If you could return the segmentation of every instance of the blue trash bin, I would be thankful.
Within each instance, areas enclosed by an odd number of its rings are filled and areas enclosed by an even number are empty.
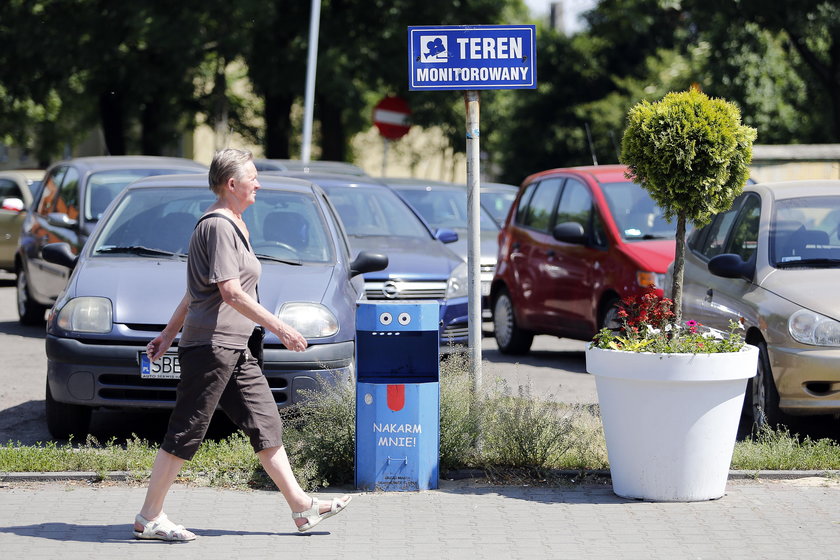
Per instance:
[[[356,345],[356,488],[363,490],[408,491],[438,488],[439,457],[439,303],[424,301],[358,303],[356,319],[357,336]]]

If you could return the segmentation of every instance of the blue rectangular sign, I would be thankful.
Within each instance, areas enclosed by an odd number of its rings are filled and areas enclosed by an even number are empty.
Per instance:
[[[536,31],[534,25],[484,25],[480,26],[410,26],[408,30],[409,87],[411,91],[433,90],[529,89],[536,89]]]

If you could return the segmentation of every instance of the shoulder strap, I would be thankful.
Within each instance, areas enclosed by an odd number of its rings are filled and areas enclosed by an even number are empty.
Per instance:
[[[198,224],[207,219],[213,217],[217,217],[222,218],[228,221],[234,228],[241,240],[250,252],[251,249],[250,245],[244,235],[234,221],[228,217],[223,214],[214,212],[205,215],[200,218],[196,223],[195,227],[197,228]],[[257,300],[259,303],[259,295],[258,286],[254,289],[256,290]]]
[[[241,240],[248,249],[249,251],[251,250],[250,245],[244,235],[234,221],[228,217],[223,214],[213,212],[215,213],[210,213],[203,216],[198,220],[195,227],[200,223],[205,220],[212,217],[217,217],[222,218],[228,221],[234,228]]]

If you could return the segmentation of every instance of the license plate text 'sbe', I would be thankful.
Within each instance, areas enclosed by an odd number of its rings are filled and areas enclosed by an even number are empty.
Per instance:
[[[152,363],[145,353],[140,353],[140,372],[141,378],[150,379],[180,379],[180,366],[177,354],[166,354]]]

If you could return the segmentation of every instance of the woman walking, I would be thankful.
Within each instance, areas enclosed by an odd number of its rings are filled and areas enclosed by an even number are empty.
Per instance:
[[[256,289],[262,267],[247,242],[249,235],[241,214],[253,203],[260,187],[251,152],[226,148],[215,155],[209,170],[209,185],[217,198],[197,224],[190,241],[187,272],[187,291],[165,328],[146,348],[151,361],[158,359],[168,350],[179,331],[183,330],[178,346],[181,374],[176,401],[165,437],[155,460],[144,504],[135,519],[134,534],[136,538],[172,541],[188,541],[196,539],[196,534],[169,520],[163,510],[164,500],[184,462],[193,457],[203,439],[217,404],[248,436],[262,466],[283,494],[292,512],[292,517],[299,531],[308,531],[322,520],[343,511],[352,498],[347,495],[322,503],[306,494],[299,485],[292,471],[282,440],[282,423],[273,396],[257,361],[246,347],[256,322],[276,335],[288,350],[304,351],[308,344],[299,332],[270,313],[258,303]]]

